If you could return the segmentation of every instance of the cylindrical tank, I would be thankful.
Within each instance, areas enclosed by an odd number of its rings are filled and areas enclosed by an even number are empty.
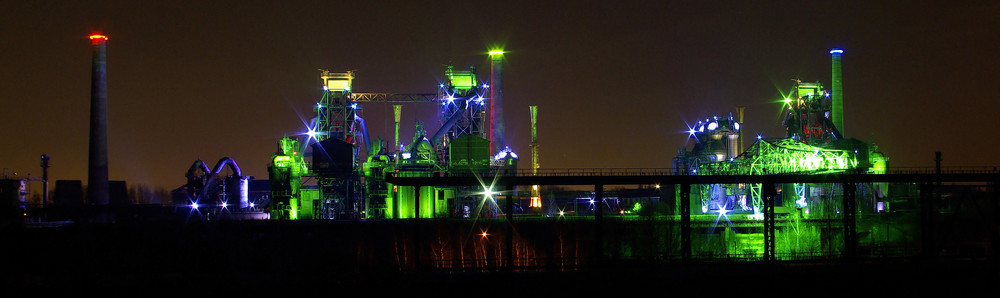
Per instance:
[[[234,209],[244,209],[249,207],[249,196],[248,192],[249,186],[249,176],[230,176],[225,179],[225,187],[227,208]]]

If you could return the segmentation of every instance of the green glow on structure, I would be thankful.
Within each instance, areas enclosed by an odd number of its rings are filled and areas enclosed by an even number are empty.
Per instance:
[[[289,212],[289,218],[290,220],[294,220],[299,219],[298,214],[298,210],[299,210],[298,206],[299,200],[294,198],[290,199],[289,198],[289,203],[290,207]]]
[[[845,150],[821,148],[801,143],[793,139],[759,139],[745,152],[731,161],[725,161],[700,164],[697,168],[697,175],[755,175],[778,174],[816,174],[835,173],[858,168],[859,162],[854,152]],[[744,193],[749,193],[753,210],[757,213],[763,209],[760,184],[747,184]],[[702,192],[707,194],[712,186],[702,185]],[[702,206],[708,206],[706,199],[702,199]]]
[[[464,93],[478,86],[478,81],[473,70],[459,71],[455,71],[452,66],[448,66],[445,73],[449,80],[450,86],[454,87],[456,92],[465,94]]]
[[[502,56],[504,53],[504,51],[502,50],[491,50],[489,53],[490,56]]]

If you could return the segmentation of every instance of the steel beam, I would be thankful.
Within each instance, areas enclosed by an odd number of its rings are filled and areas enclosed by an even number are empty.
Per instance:
[[[404,94],[382,93],[350,93],[350,99],[354,102],[369,102],[392,103],[421,102],[433,102],[438,100],[437,94]]]

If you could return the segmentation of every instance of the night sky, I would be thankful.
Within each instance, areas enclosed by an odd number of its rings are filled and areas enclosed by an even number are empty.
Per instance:
[[[86,180],[91,59],[90,33],[108,34],[109,146],[110,179],[173,188],[185,183],[184,172],[199,157],[213,165],[220,157],[234,157],[246,174],[267,180],[266,165],[281,136],[302,133],[322,92],[318,69],[356,70],[355,92],[433,93],[444,76],[444,64],[479,67],[482,81],[488,79],[488,48],[501,45],[506,51],[504,76],[508,143],[529,163],[529,105],[538,105],[542,168],[601,167],[666,168],[684,142],[686,126],[706,117],[735,115],[735,106],[746,106],[745,132],[777,137],[785,134],[779,116],[781,93],[790,90],[793,77],[830,86],[830,47],[844,47],[845,134],[866,141],[872,138],[894,167],[933,166],[933,151],[944,151],[944,166],[991,166],[1000,164],[997,82],[1000,74],[1000,1],[943,1],[938,4],[912,4],[924,1],[791,1],[778,3],[713,1],[656,1],[631,3],[559,1],[315,1],[12,1],[0,2],[0,122],[0,166],[18,174],[40,176],[39,154],[51,154],[51,179]],[[439,127],[435,105],[404,105],[402,141],[409,144],[415,119],[423,121],[431,134]],[[363,112],[372,135],[392,141],[392,106],[367,103]]]

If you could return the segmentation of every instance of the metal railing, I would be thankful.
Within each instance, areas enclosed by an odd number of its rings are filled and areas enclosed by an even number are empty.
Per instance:
[[[405,171],[392,173],[396,177],[488,177],[501,176],[510,177],[533,176],[558,176],[562,177],[583,176],[673,176],[686,174],[676,174],[674,168],[552,168],[550,169],[538,169],[536,174],[530,169],[492,169],[488,171],[463,171],[439,172],[417,172]],[[1000,173],[1000,166],[980,166],[976,167],[941,167],[941,174],[983,174]],[[937,169],[933,167],[895,167],[888,170],[886,174],[937,174]]]

